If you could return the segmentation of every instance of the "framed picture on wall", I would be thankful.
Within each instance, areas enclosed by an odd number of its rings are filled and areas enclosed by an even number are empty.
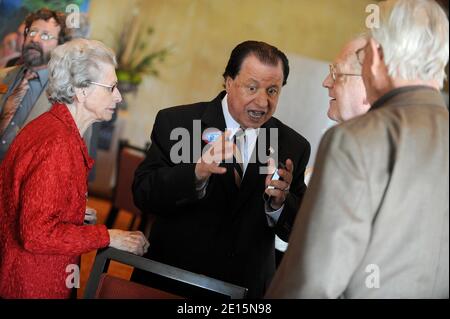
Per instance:
[[[69,5],[74,5],[78,6],[80,12],[84,13],[88,12],[90,0],[0,0],[0,39],[4,39],[8,35],[17,31],[18,28],[28,14],[44,7],[54,10],[71,13]]]

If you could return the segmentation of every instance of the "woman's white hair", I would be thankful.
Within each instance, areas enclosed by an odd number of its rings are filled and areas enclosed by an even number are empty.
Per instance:
[[[75,88],[89,87],[91,81],[98,81],[102,71],[101,63],[117,66],[115,55],[113,51],[101,42],[95,40],[79,39],[74,39],[54,49],[51,54],[51,58],[48,65],[49,73],[49,82],[47,90],[47,94],[50,101],[55,102],[73,104],[75,93]]]
[[[415,80],[419,79],[424,81],[435,80],[442,86],[446,77],[445,68],[449,58],[449,28],[448,19],[442,8],[435,1],[425,0],[390,0],[380,3],[380,26],[372,28],[371,35],[382,47],[386,64],[391,77],[409,80]]]

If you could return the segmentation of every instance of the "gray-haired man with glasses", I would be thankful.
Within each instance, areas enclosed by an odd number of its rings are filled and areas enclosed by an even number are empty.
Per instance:
[[[449,23],[444,12],[434,0],[391,0],[380,3],[380,25],[371,29],[366,45],[358,53],[367,99],[371,106],[367,113],[335,126],[326,132],[321,141],[316,158],[315,169],[293,228],[288,249],[267,293],[267,298],[449,298],[449,114],[439,90],[442,86],[449,57]]]
[[[0,70],[0,74],[5,74],[4,78],[0,78],[4,89],[0,94],[0,162],[2,161],[11,144],[22,127],[35,118],[49,109],[50,105],[46,96],[45,91],[48,80],[47,64],[50,58],[51,51],[59,45],[70,39],[69,30],[65,27],[65,14],[45,9],[41,9],[27,16],[25,23],[25,29],[24,33],[25,39],[22,52],[23,65],[13,67],[8,69]]]
[[[367,40],[363,37],[357,37],[346,44],[332,64],[330,64],[330,72],[322,83],[323,87],[327,88],[329,92],[330,102],[327,114],[330,119],[339,122],[345,121],[367,112],[370,107],[366,99],[366,95],[364,85],[361,74],[361,66],[359,65],[356,52],[365,46]]]

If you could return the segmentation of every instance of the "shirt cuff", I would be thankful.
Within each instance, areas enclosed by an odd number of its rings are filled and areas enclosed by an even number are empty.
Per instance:
[[[206,181],[202,182],[201,182],[196,179],[195,183],[196,187],[196,191],[197,193],[198,199],[200,199],[204,198],[206,194],[206,190],[209,182],[209,177]]]
[[[266,201],[265,204],[265,211],[268,223],[268,224],[270,227],[274,227],[276,224],[284,208],[284,204],[277,210],[274,211],[271,207],[269,203],[269,202]]]

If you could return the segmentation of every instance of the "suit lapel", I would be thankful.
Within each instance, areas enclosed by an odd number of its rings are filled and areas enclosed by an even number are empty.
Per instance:
[[[215,99],[208,103],[208,105],[205,110],[203,114],[201,119],[202,123],[202,130],[209,127],[218,129],[222,131],[224,130],[226,125],[222,109],[222,105],[221,102],[226,93],[225,91],[222,91]]]
[[[46,112],[50,109],[51,105],[49,101],[45,92],[42,92],[39,97],[35,104],[31,109],[23,125],[23,127],[28,124],[28,123],[42,114]],[[45,91],[47,87],[46,85],[43,89]]]

